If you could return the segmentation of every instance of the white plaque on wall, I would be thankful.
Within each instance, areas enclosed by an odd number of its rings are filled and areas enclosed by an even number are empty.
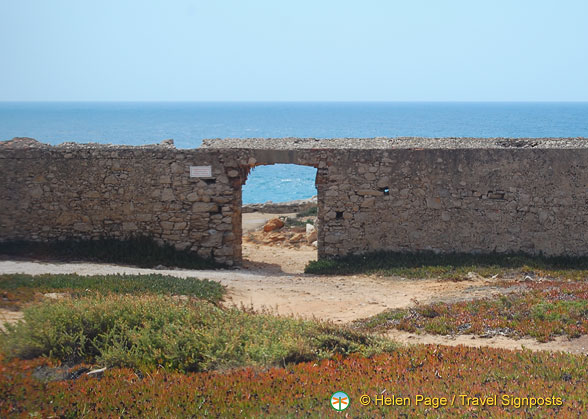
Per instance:
[[[190,177],[193,178],[208,178],[212,177],[212,173],[211,166],[190,166]]]

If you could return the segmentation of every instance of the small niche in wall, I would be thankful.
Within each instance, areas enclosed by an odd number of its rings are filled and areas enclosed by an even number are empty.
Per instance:
[[[389,187],[383,187],[385,188],[380,188],[380,191],[386,196],[388,196],[390,193]]]
[[[216,179],[214,178],[210,178],[206,179],[200,179],[202,180],[208,185],[214,184],[216,183]]]
[[[338,219],[342,219],[343,217],[343,212],[341,211],[336,211],[336,217],[334,218]]]

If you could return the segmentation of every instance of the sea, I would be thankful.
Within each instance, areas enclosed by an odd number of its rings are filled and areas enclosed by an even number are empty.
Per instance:
[[[53,145],[68,141],[137,145],[157,143],[165,139],[173,138],[177,148],[197,148],[205,138],[311,137],[318,138],[349,137],[395,137],[399,136],[446,137],[588,137],[588,102],[512,102],[270,102],[146,102],[0,102],[0,141],[18,137],[30,137]],[[314,168],[291,165],[258,166],[252,172],[243,188],[243,203],[281,202],[307,198],[317,194],[314,184],[316,172]]]

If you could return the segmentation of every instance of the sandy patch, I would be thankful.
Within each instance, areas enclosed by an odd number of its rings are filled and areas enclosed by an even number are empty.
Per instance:
[[[246,242],[244,241],[242,247],[244,263],[243,268],[249,270],[263,270],[269,273],[278,274],[282,273],[291,274],[302,274],[306,265],[312,260],[317,260],[318,253],[315,247],[302,244],[296,249],[290,247],[270,246]]]
[[[391,330],[385,334],[395,341],[404,344],[431,344],[451,346],[455,346],[462,345],[472,347],[489,347],[513,350],[524,349],[529,349],[535,351],[548,351],[555,352],[560,351],[583,355],[588,355],[588,334],[575,339],[570,339],[561,336],[557,337],[552,341],[542,343],[530,338],[515,339],[503,336],[495,336],[491,338],[483,338],[472,335],[465,335],[445,336],[425,334],[416,334],[404,331],[396,330]]]
[[[476,298],[504,292],[504,288],[492,286],[491,280],[479,279],[459,282],[394,278],[359,275],[347,276],[317,276],[284,272],[279,262],[284,262],[284,268],[287,272],[291,263],[301,263],[290,259],[286,255],[298,251],[290,249],[266,249],[257,254],[261,260],[261,254],[282,258],[275,261],[274,266],[263,262],[261,267],[252,262],[241,269],[208,271],[172,269],[155,270],[107,264],[87,263],[49,263],[18,261],[0,261],[0,273],[54,274],[61,273],[76,273],[80,275],[111,274],[143,274],[156,273],[181,277],[205,278],[218,281],[227,287],[228,292],[225,304],[252,306],[257,309],[268,308],[275,310],[278,314],[320,318],[341,323],[372,316],[388,308],[405,308],[418,302],[424,304],[437,301],[452,301]]]
[[[16,311],[8,310],[1,308],[0,309],[0,331],[6,330],[5,329],[4,324],[9,323],[14,323],[23,318],[23,313],[20,311]]]

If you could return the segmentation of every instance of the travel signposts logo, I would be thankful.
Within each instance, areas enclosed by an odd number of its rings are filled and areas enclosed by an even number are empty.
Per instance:
[[[346,409],[349,405],[350,401],[349,396],[345,393],[340,391],[335,393],[331,396],[330,402],[332,407],[337,411],[342,411]]]

